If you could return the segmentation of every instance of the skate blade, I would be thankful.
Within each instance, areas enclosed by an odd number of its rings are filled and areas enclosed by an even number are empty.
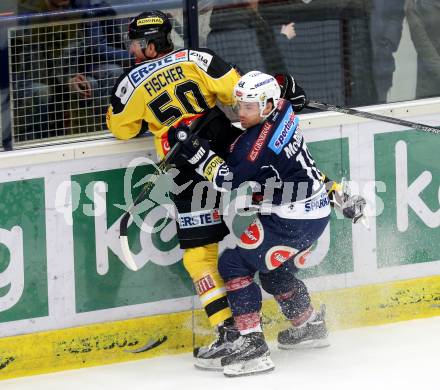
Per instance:
[[[326,337],[325,339],[307,340],[300,343],[294,344],[278,344],[278,348],[281,349],[285,350],[302,349],[310,349],[325,348],[330,346],[330,342]]]
[[[224,369],[221,365],[221,358],[213,359],[204,359],[196,358],[194,364],[195,367],[200,370],[211,371],[221,371]]]
[[[264,356],[252,360],[229,365],[224,367],[223,372],[226,377],[237,377],[253,375],[257,374],[266,373],[271,371],[275,368],[274,364],[269,356]]]

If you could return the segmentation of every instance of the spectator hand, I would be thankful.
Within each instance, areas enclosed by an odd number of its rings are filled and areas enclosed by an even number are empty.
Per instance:
[[[69,80],[69,86],[70,84],[71,91],[79,93],[82,97],[86,98],[90,98],[92,95],[92,89],[90,84],[86,77],[82,74],[77,74]]]
[[[280,33],[286,36],[289,40],[296,37],[296,32],[294,26],[296,25],[292,22],[286,25],[282,25]]]
[[[294,78],[289,74],[285,73],[281,73],[274,76],[280,86],[281,90],[281,97],[285,99],[290,101],[295,112],[299,112],[306,106],[307,102],[307,98],[304,90],[296,83]]]
[[[181,124],[176,128],[172,127],[169,129],[168,138],[171,146],[177,142],[180,142],[180,149],[177,154],[179,160],[183,157],[186,161],[192,165],[198,166],[205,161],[209,154],[210,149],[208,141],[190,133],[188,126]]]

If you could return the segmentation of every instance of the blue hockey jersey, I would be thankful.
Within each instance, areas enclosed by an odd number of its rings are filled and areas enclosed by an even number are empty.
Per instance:
[[[234,189],[246,182],[252,182],[256,192],[263,194],[265,204],[269,202],[275,206],[273,211],[282,217],[291,218],[322,218],[330,213],[329,201],[323,184],[324,176],[317,167],[308,149],[299,126],[299,120],[288,101],[281,99],[276,110],[262,123],[248,129],[231,145],[229,154],[224,162],[218,155],[208,159],[200,171],[207,178],[212,181],[217,190]]]

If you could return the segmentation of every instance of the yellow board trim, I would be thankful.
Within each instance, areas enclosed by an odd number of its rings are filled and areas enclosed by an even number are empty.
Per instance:
[[[203,311],[198,310],[193,313],[190,311],[121,321],[111,322],[0,339],[0,379],[39,374],[79,368],[188,352],[193,349],[193,326],[196,336],[195,345],[202,345],[212,340],[213,332]],[[316,308],[322,303],[326,304],[329,330],[368,326],[440,315],[440,276],[422,278],[322,292],[311,295]],[[269,340],[275,338],[278,331],[287,326],[273,300],[266,300],[263,306],[263,317],[265,332]],[[169,339],[158,347],[144,353],[132,354],[123,351],[138,348],[148,341],[166,335]]]

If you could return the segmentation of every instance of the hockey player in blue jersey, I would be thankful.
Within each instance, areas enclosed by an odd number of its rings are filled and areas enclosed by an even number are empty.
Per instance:
[[[226,376],[236,376],[268,371],[274,369],[260,324],[261,292],[254,280],[254,274],[258,271],[263,289],[274,296],[286,318],[291,322],[292,326],[278,335],[279,348],[291,349],[299,346],[320,347],[328,345],[323,311],[315,311],[311,304],[309,294],[304,283],[295,277],[297,266],[305,261],[310,248],[323,232],[329,220],[330,210],[329,193],[335,205],[337,184],[330,181],[319,171],[305,143],[294,111],[295,103],[281,98],[280,86],[274,77],[260,72],[249,72],[240,79],[234,89],[241,125],[247,130],[230,146],[230,152],[225,161],[210,150],[208,143],[183,128],[177,129],[178,139],[183,140],[181,153],[195,168],[198,173],[213,183],[215,188],[220,191],[234,189],[246,182],[252,182],[254,191],[263,198],[258,216],[241,237],[236,248],[226,250],[219,259],[219,271],[225,282],[229,302],[240,337],[235,343],[229,354],[220,359]],[[365,201],[352,197],[353,202],[346,202],[341,208],[344,214],[355,222],[362,214]],[[287,75],[281,81],[284,97],[288,97],[289,90],[295,92],[295,81]]]
[[[246,182],[252,182],[255,191],[263,196],[262,206],[257,218],[242,236],[236,248],[227,250],[220,256],[219,271],[225,282],[228,298],[236,325],[241,335],[235,343],[235,349],[221,360],[225,375],[236,376],[265,371],[274,369],[260,323],[260,314],[262,299],[260,288],[254,281],[254,274],[259,271],[262,288],[274,296],[286,318],[291,321],[292,327],[280,333],[278,339],[280,348],[290,348],[305,342],[321,346],[327,345],[327,332],[322,312],[315,311],[311,304],[309,294],[304,283],[295,277],[295,261],[302,261],[313,243],[319,238],[329,221],[330,203],[324,183],[325,177],[318,169],[307,147],[298,124],[298,119],[289,101],[280,98],[281,92],[278,82],[272,76],[259,72],[249,72],[240,79],[234,90],[241,124],[246,130],[232,145],[228,157],[224,160],[209,150],[209,145],[201,139],[188,133],[180,134],[180,139],[184,139],[181,152],[200,174],[213,183],[215,188],[220,191],[236,188]]]

